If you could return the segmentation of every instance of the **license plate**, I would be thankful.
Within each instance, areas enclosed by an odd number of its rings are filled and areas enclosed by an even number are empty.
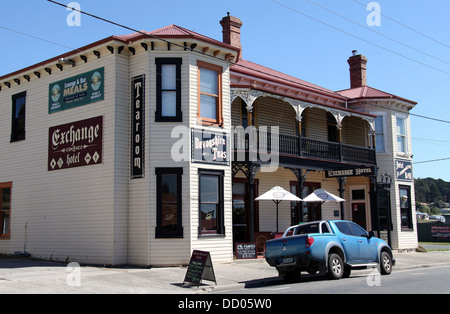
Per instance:
[[[293,257],[289,257],[287,258],[283,258],[283,263],[285,264],[294,262],[293,261]]]

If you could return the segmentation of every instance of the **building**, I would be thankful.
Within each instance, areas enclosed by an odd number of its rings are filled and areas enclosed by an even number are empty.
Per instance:
[[[411,156],[409,111],[416,103],[364,86],[337,92],[294,78],[243,59],[240,38],[241,21],[229,15],[222,19],[223,41],[217,41],[174,24],[154,31],[109,37],[76,50],[0,77],[0,114],[2,118],[0,144],[0,185],[1,215],[0,253],[28,252],[39,258],[95,264],[172,265],[187,264],[193,249],[210,251],[214,262],[232,262],[234,243],[242,241],[261,244],[275,232],[275,213],[273,204],[253,201],[255,197],[277,184],[302,197],[319,187],[342,196],[347,202],[339,204],[280,203],[279,228],[283,229],[293,223],[318,219],[344,218],[355,221],[370,230],[375,229],[382,234],[390,222],[392,230],[385,235],[391,237],[393,248],[408,249],[417,246]],[[391,178],[390,185],[381,184],[379,174]]]

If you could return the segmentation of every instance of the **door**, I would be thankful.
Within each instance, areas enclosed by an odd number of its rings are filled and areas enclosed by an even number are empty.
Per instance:
[[[365,229],[366,227],[366,204],[364,203],[352,203],[352,221],[356,223]]]
[[[301,222],[307,222],[314,221],[322,219],[321,211],[321,207],[320,203],[316,202],[291,202],[291,224],[293,225],[297,224]],[[303,188],[300,194],[299,188],[298,181],[291,181],[290,183],[291,193],[301,198],[304,198],[315,190],[321,188],[320,183],[316,183],[308,182],[303,183]]]
[[[376,261],[378,244],[377,246],[377,240],[373,238],[369,239],[367,231],[362,228],[358,224],[354,223],[348,223],[351,229],[353,234],[357,239],[359,246],[359,260],[363,262],[372,262]]]
[[[354,236],[349,223],[344,221],[339,222],[334,223],[338,228],[340,232],[340,240],[344,248],[346,255],[347,259],[347,263],[356,263],[360,261],[360,250],[359,246],[360,242],[358,237]]]
[[[351,199],[352,217],[352,221],[356,223],[362,227],[362,228],[367,229],[366,216],[366,190],[365,190],[362,185],[361,188],[351,188]]]
[[[242,198],[238,196],[233,196],[233,204],[232,214],[233,222],[233,239],[235,243],[246,242],[247,236],[246,210],[245,205],[245,201],[243,197]]]
[[[233,237],[233,243],[239,243],[248,242],[250,237],[250,202],[254,201],[254,231],[258,231],[259,227],[258,220],[259,222],[258,207],[258,203],[253,200],[258,194],[258,185],[259,181],[255,179],[254,192],[254,196],[251,200],[249,193],[249,185],[246,179],[236,178],[233,180],[232,193],[232,215]]]

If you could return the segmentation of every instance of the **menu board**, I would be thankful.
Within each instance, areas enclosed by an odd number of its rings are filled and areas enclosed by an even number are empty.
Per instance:
[[[213,281],[217,284],[212,264],[211,258],[209,252],[205,251],[194,250],[191,257],[185,277],[184,282],[188,282],[196,284],[200,283],[202,279]]]

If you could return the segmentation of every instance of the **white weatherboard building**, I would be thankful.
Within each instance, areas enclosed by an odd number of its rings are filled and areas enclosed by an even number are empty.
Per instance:
[[[276,216],[273,203],[253,201],[256,197],[274,186],[281,186],[302,198],[317,188],[323,188],[346,199],[343,204],[282,203],[279,207],[280,230],[294,223],[319,219],[346,219],[355,221],[389,239],[394,249],[410,249],[417,246],[409,119],[408,113],[416,103],[366,86],[365,81],[365,65],[358,67],[364,78],[349,90],[335,92],[241,59],[240,20],[229,15],[221,20],[224,36],[223,43],[173,24],[152,32],[109,37],[76,50],[0,77],[0,179],[0,253],[27,252],[38,258],[94,264],[171,265],[187,264],[193,249],[209,251],[214,262],[233,261],[235,243],[255,242],[261,251],[265,240],[273,236]],[[359,71],[351,68],[352,77]]]

